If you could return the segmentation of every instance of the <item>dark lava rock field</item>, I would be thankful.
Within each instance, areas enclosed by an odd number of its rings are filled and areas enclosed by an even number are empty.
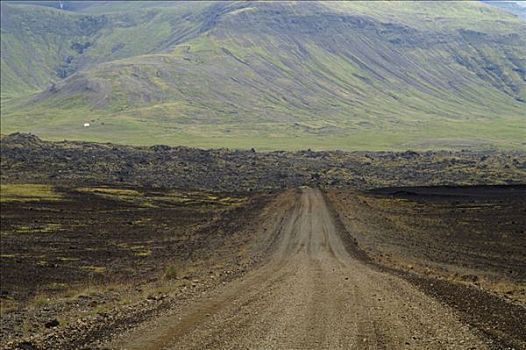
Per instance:
[[[513,184],[526,183],[526,153],[518,151],[472,151],[382,152],[300,151],[292,152],[278,151],[263,153],[256,150],[204,149],[165,146],[137,147],[110,144],[79,142],[46,142],[34,135],[17,133],[1,137],[1,182],[40,183],[50,183],[58,185],[124,184],[157,188],[178,188],[227,192],[242,192],[274,190],[305,185],[320,187],[352,187],[360,189],[393,186],[502,184]]]

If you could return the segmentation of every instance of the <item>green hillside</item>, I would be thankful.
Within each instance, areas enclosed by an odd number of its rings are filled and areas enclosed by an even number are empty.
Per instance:
[[[63,79],[76,72],[99,63],[163,50],[195,36],[205,30],[206,12],[197,10],[211,5],[181,6],[158,9],[143,9],[137,3],[135,11],[117,11],[96,15],[58,10],[50,7],[36,6],[32,3],[2,2],[1,8],[2,22],[2,98],[9,98],[37,91]],[[94,9],[105,6],[103,2],[88,2],[82,10]],[[74,3],[79,7],[81,3]]]
[[[469,2],[303,3],[173,3],[169,2],[129,3],[102,2],[79,6],[72,11],[18,4],[2,4],[2,133],[17,131],[31,132],[48,139],[79,139],[137,144],[181,144],[204,147],[348,149],[526,148],[526,22],[510,14],[480,3]]]

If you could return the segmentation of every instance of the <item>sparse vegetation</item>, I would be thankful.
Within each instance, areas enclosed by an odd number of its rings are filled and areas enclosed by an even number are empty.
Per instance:
[[[55,191],[51,185],[37,184],[0,184],[0,201],[4,202],[13,201],[25,201],[58,200],[62,198],[59,193]]]
[[[203,191],[165,190],[167,191],[151,190],[146,190],[142,192],[135,190],[122,188],[100,187],[83,187],[75,189],[80,192],[91,193],[102,196],[109,199],[122,200],[138,204],[143,206],[156,207],[170,205],[175,205],[179,204],[200,206],[200,205],[223,206],[234,206],[242,204],[246,199],[246,197],[231,197],[211,194]],[[149,219],[140,219],[133,222],[135,224],[142,224]]]
[[[456,187],[379,189],[371,193],[359,193],[351,191],[331,191],[330,197],[340,212],[343,220],[362,248],[381,263],[424,275],[438,276],[457,283],[474,284],[512,300],[526,303],[526,266],[524,262],[526,247],[522,227],[526,227],[526,222],[523,214],[526,210],[526,203],[523,199],[526,187]]]
[[[41,307],[49,304],[50,302],[50,300],[48,296],[43,295],[39,294],[40,295],[36,295],[32,301],[32,304],[36,307]]]
[[[171,264],[170,264],[165,267],[164,277],[169,280],[176,279],[178,275],[177,267],[175,265]]]
[[[98,266],[89,265],[85,266],[82,266],[81,268],[88,271],[96,273],[105,273],[106,271],[106,267],[104,266]]]
[[[92,186],[72,186],[62,185],[56,188],[46,185],[11,185],[3,182],[3,188],[9,189],[10,196],[31,193],[32,197],[47,198],[53,195],[54,200],[26,202],[17,200],[1,202],[2,240],[1,265],[2,291],[8,291],[7,295],[22,305],[32,298],[37,290],[54,300],[53,295],[63,294],[87,284],[96,285],[145,275],[164,275],[164,261],[178,256],[182,259],[188,252],[187,245],[195,248],[207,244],[204,230],[216,220],[219,215],[228,211],[241,209],[248,204],[248,197],[193,190],[162,190],[142,187]],[[167,276],[172,276],[173,269],[167,267]]]
[[[76,190],[83,192],[92,192],[92,193],[105,195],[119,197],[123,196],[126,197],[136,197],[141,195],[138,191],[134,190],[118,188],[102,187],[82,187],[84,188],[79,188]]]
[[[27,226],[23,225],[17,226],[11,231],[7,231],[4,233],[12,233],[10,232],[17,233],[25,234],[38,233],[52,233],[56,232],[60,230],[61,226],[60,224],[52,223],[46,223],[48,224],[33,226]]]

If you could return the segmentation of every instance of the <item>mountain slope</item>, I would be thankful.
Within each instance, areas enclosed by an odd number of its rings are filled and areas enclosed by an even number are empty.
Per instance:
[[[73,46],[81,43],[99,29],[102,23],[102,18],[86,17],[66,14],[62,12],[35,6],[12,6],[2,3],[1,8],[2,33],[1,46],[2,55],[1,59],[2,77],[1,82],[2,98],[15,96],[35,92],[46,87],[53,78],[59,78],[58,72],[65,57],[72,55],[74,51]]]
[[[370,148],[501,147],[524,148],[526,93],[526,58],[525,23],[513,16],[481,4],[399,3],[378,5],[357,3],[202,3],[197,7],[187,3],[180,7],[160,4],[153,8],[136,7],[123,12],[107,12],[129,4],[106,3],[82,9],[84,13],[68,13],[69,17],[95,19],[105,24],[90,39],[90,46],[73,59],[68,76],[30,98],[16,98],[3,104],[2,129],[29,131],[52,138],[75,138],[145,144],[160,143],[212,146],[279,148]],[[82,128],[82,122],[90,120],[91,128]]]
[[[122,13],[112,13],[96,15],[58,10],[49,7],[3,2],[1,7],[2,23],[2,96],[6,98],[41,89],[80,70],[99,63],[163,50],[189,38],[194,37],[206,29],[209,12],[203,10],[212,5],[183,6],[171,7],[163,9],[143,9],[137,6],[136,10]],[[104,4],[86,3],[87,8],[80,7],[84,10],[97,8]]]

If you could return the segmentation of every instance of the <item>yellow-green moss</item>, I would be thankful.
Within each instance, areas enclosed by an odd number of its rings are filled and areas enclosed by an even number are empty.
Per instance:
[[[56,192],[51,185],[33,184],[0,184],[0,202],[21,201],[30,201],[53,200],[58,200],[62,198],[61,194]]]

